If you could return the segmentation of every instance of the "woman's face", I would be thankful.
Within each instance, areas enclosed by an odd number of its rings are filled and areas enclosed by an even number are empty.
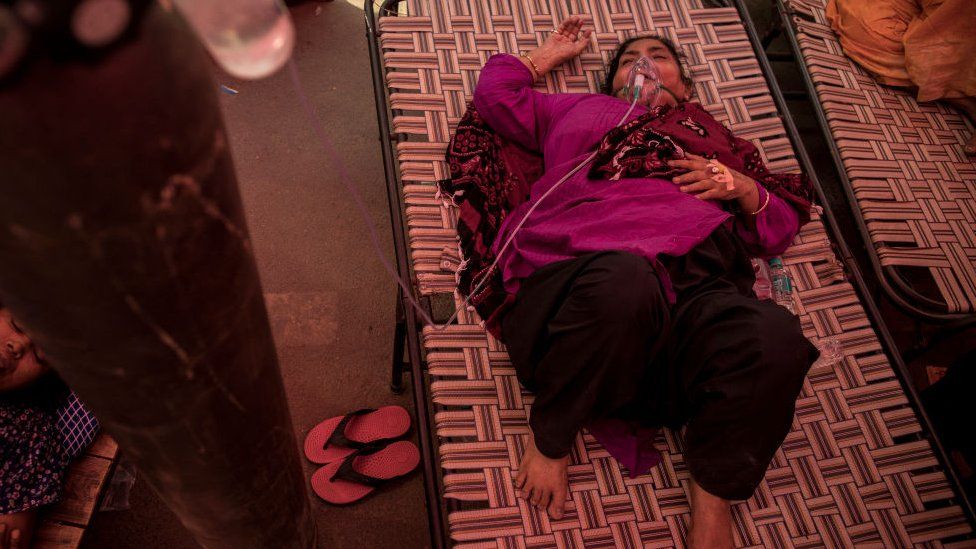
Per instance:
[[[660,103],[673,105],[680,101],[685,101],[690,96],[690,91],[682,80],[679,61],[661,41],[654,39],[640,39],[629,44],[621,57],[612,85],[613,95],[618,97],[622,89],[626,86],[632,65],[642,56],[646,56],[654,61],[659,71],[662,85],[672,93],[668,94],[666,90],[661,93]]]
[[[0,393],[21,388],[36,380],[49,370],[43,361],[43,357],[35,347],[32,341],[16,324],[8,310],[0,307]]]

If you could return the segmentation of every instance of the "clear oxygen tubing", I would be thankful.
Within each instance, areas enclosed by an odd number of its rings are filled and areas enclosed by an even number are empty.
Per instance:
[[[361,196],[352,183],[347,168],[335,149],[305,92],[294,60],[288,60],[288,68],[297,97],[306,114],[319,141],[335,168],[369,230],[370,240],[376,254],[389,274],[397,283],[424,323],[439,331],[445,330],[470,304],[471,299],[483,287],[524,224],[540,204],[566,181],[594,159],[598,150],[594,151],[561,178],[533,204],[510,234],[486,273],[448,320],[443,324],[437,324],[417,300],[410,285],[400,276],[382,248],[378,235]],[[642,56],[633,66],[628,81],[627,95],[630,102],[629,108],[614,127],[624,124],[639,102],[655,106],[660,103],[660,93],[663,88],[659,82],[659,75],[652,60]]]
[[[552,193],[566,181],[594,159],[599,150],[594,150],[588,157],[567,173],[539,198],[529,209],[512,231],[504,244],[499,250],[493,262],[479,282],[469,293],[467,297],[443,326],[435,326],[436,329],[443,329],[450,325],[469,304],[471,299],[484,285],[491,278],[491,274],[497,266],[501,258],[513,241],[525,223],[540,204]],[[629,108],[615,127],[619,127],[627,119],[638,103],[636,95]]]

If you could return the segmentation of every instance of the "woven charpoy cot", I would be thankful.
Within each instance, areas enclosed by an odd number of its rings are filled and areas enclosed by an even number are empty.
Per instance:
[[[41,512],[33,547],[37,549],[77,549],[96,512],[119,456],[118,445],[108,436],[103,434],[99,436],[89,448],[71,464],[65,479],[64,492],[59,502],[46,508]]]
[[[787,7],[801,58],[811,79],[832,140],[850,188],[853,210],[865,227],[883,276],[893,283],[894,291],[910,301],[911,307],[932,313],[976,313],[976,161],[965,156],[963,146],[974,130],[965,117],[941,103],[918,104],[911,94],[880,85],[845,54],[825,15],[826,0],[782,0]],[[926,292],[917,283],[914,288],[909,283],[913,278],[906,268],[929,273],[938,292]]]
[[[448,176],[445,148],[476,84],[482,66],[495,52],[520,52],[538,45],[557,21],[570,14],[582,14],[595,30],[599,47],[548,76],[538,89],[550,92],[585,92],[597,90],[608,55],[621,40],[637,32],[657,32],[675,39],[687,56],[701,103],[738,135],[755,141],[772,171],[797,170],[794,154],[736,9],[696,9],[670,2],[574,1],[410,1],[406,2],[406,15],[384,17],[379,23],[394,132],[402,135],[396,146],[405,202],[412,262],[422,295],[453,294],[458,260],[454,209],[436,196],[436,181]],[[971,545],[970,528],[852,286],[846,280],[817,214],[783,257],[798,289],[797,309],[808,337],[837,337],[845,353],[840,363],[813,368],[802,390],[792,430],[753,498],[734,507],[736,545],[759,547],[845,547],[866,544],[894,547]],[[569,473],[572,503],[563,520],[551,520],[516,497],[511,480],[528,435],[527,414],[533,397],[521,389],[503,346],[486,333],[477,317],[469,312],[447,331],[425,330],[423,342],[428,365],[451,538],[462,547],[681,547],[688,529],[687,472],[678,435],[665,431],[657,441],[664,454],[663,462],[649,473],[632,480],[590,435],[579,436],[572,452]]]

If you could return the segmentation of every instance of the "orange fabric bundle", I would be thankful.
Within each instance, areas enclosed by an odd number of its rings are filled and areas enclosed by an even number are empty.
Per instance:
[[[846,54],[875,76],[882,84],[906,87],[914,86],[918,88],[918,101],[925,101],[976,96],[976,2],[970,0],[830,0],[827,7],[827,15],[832,27],[838,34]]]

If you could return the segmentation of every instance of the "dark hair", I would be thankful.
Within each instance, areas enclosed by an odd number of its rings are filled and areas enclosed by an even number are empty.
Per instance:
[[[601,92],[607,95],[613,95],[613,83],[614,77],[619,67],[620,60],[629,45],[638,40],[652,39],[658,41],[664,45],[674,57],[679,68],[682,82],[693,93],[693,81],[687,73],[683,64],[684,55],[679,52],[675,44],[668,38],[658,35],[647,34],[649,35],[638,35],[630,38],[621,43],[616,50],[607,68],[604,82],[602,87]]]

